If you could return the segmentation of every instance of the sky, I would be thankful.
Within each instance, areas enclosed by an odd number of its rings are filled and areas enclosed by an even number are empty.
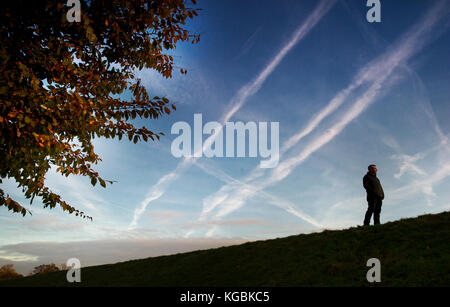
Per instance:
[[[198,0],[199,16],[188,24],[189,29],[201,35],[199,44],[181,44],[169,52],[175,58],[176,66],[186,68],[189,74],[182,75],[176,71],[171,79],[165,79],[152,69],[135,72],[151,95],[165,96],[177,106],[177,110],[156,120],[135,120],[133,124],[166,133],[160,141],[134,144],[126,140],[94,139],[95,150],[104,160],[96,167],[103,178],[117,181],[105,189],[99,186],[92,187],[88,178],[77,176],[64,177],[52,170],[46,176],[47,185],[69,203],[94,218],[92,222],[64,213],[58,208],[45,210],[38,199],[31,206],[13,180],[4,180],[2,188],[31,211],[33,215],[13,215],[4,208],[0,210],[0,265],[13,263],[18,272],[26,274],[35,266],[52,262],[59,265],[71,258],[78,258],[83,266],[108,263],[321,231],[325,229],[343,229],[361,225],[367,205],[362,180],[369,164],[376,164],[385,195],[381,215],[381,223],[450,210],[450,121],[450,60],[450,1],[381,1],[381,21],[369,23],[365,17],[369,8],[363,0],[310,1]],[[279,123],[279,161],[274,168],[260,168],[263,156],[224,157],[174,157],[170,145],[179,136],[170,132],[176,122],[186,122],[194,129],[194,114],[201,114],[203,123],[216,122],[221,125],[230,122]],[[203,137],[204,146],[214,140],[206,133]]]

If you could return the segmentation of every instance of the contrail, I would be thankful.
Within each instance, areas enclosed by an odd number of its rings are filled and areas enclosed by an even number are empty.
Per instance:
[[[139,218],[145,211],[147,207],[150,202],[159,198],[163,195],[171,183],[172,182],[180,177],[181,174],[187,169],[191,162],[190,159],[183,159],[183,161],[178,164],[175,170],[170,173],[165,175],[161,178],[159,180],[156,185],[155,185],[149,190],[145,199],[141,203],[140,207],[135,209],[133,219],[128,228],[129,230],[135,228],[137,224]]]
[[[300,210],[296,208],[294,204],[286,200],[284,200],[270,193],[264,191],[260,191],[259,195],[263,197],[270,203],[276,206],[281,208],[305,221],[314,226],[318,228],[323,228],[323,226],[317,221],[305,213]],[[221,170],[212,168],[196,162],[195,164],[204,171],[209,174],[226,183],[230,185],[237,186],[241,189],[245,191],[249,191],[251,193],[255,192],[257,189],[252,185],[247,184],[230,176]],[[199,221],[205,220],[203,215],[199,217]]]
[[[392,74],[394,69],[404,64],[427,43],[429,43],[429,34],[438,21],[444,16],[448,14],[448,7],[446,11],[445,1],[442,1],[430,10],[419,26],[413,27],[394,49],[391,53],[386,56],[382,56],[379,60],[374,61],[367,70],[363,70],[359,75],[360,78],[374,81],[368,90],[352,105],[348,111],[344,113],[340,120],[323,134],[311,142],[299,155],[289,159],[278,166],[272,173],[269,180],[275,182],[283,179],[292,171],[294,167],[305,160],[311,154],[330,141],[344,129],[350,122],[361,114],[375,99],[378,95],[386,81]],[[359,80],[356,84],[360,84]],[[352,84],[349,88],[353,88]]]
[[[306,128],[289,139],[283,148],[283,152],[287,151],[302,138],[309,133],[328,115],[341,105],[350,92],[359,87],[363,82],[372,81],[372,84],[366,92],[359,97],[346,113],[341,117],[339,121],[324,133],[310,143],[297,155],[281,163],[272,172],[268,178],[253,185],[254,188],[238,189],[228,185],[223,187],[210,198],[216,202],[204,204],[202,215],[209,213],[216,207],[221,205],[219,212],[215,214],[216,218],[224,216],[234,211],[242,206],[246,199],[258,193],[263,189],[280,181],[289,175],[293,169],[304,161],[312,154],[339,134],[350,122],[361,114],[378,96],[385,82],[395,69],[406,62],[409,58],[420,50],[429,40],[429,34],[437,22],[448,13],[448,9],[442,0],[428,12],[424,19],[404,35],[387,53],[372,62],[359,72],[352,83],[333,98],[329,104],[310,121]],[[254,180],[265,173],[254,170],[249,176]]]
[[[334,5],[337,0],[322,0],[299,28],[294,33],[291,39],[278,53],[263,70],[259,73],[255,79],[242,87],[231,101],[229,105],[229,110],[221,119],[222,126],[226,122],[244,105],[248,98],[257,93],[266,79],[276,68],[290,50],[309,33],[309,32]],[[164,176],[153,186],[147,194],[148,195],[141,203],[140,207],[135,210],[133,219],[129,226],[129,229],[135,228],[138,220],[141,215],[146,209],[149,203],[159,198],[165,193],[171,182],[179,178],[180,174],[188,168],[192,164],[194,157],[187,157],[179,164],[175,170]],[[211,145],[218,133],[215,133],[205,140],[202,150]]]

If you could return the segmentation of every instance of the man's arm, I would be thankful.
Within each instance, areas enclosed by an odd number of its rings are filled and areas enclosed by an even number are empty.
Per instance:
[[[379,183],[380,191],[381,193],[380,198],[383,199],[384,199],[384,191],[382,187],[381,183]]]
[[[366,190],[368,194],[375,195],[376,195],[375,191],[373,187],[373,182],[366,176],[363,177],[363,185]]]

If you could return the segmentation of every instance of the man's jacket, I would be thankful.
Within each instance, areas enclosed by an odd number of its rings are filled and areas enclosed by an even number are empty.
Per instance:
[[[366,190],[367,194],[367,200],[372,199],[384,199],[384,192],[382,188],[381,184],[378,178],[373,174],[369,172],[363,177],[363,185]]]

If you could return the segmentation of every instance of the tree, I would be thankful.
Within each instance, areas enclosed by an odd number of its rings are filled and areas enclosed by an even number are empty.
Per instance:
[[[0,280],[5,280],[23,277],[23,275],[16,272],[14,268],[13,269],[13,264],[7,264],[0,267]]]
[[[173,57],[167,53],[181,41],[199,43],[200,36],[186,29],[186,21],[198,15],[198,9],[189,8],[183,0],[134,1],[130,0],[114,1],[107,0],[85,1],[67,1],[71,6],[65,5],[64,1],[32,1],[15,0],[3,4],[0,13],[0,101],[0,184],[4,178],[14,178],[31,205],[35,196],[41,197],[44,207],[53,208],[58,205],[65,211],[87,218],[93,219],[67,203],[45,185],[45,175],[52,165],[63,175],[77,175],[88,176],[95,187],[97,182],[103,187],[113,181],[103,179],[92,167],[102,159],[94,152],[92,141],[94,137],[119,138],[125,137],[135,143],[139,141],[158,140],[163,132],[156,133],[144,127],[137,128],[130,121],[136,118],[155,119],[176,109],[166,97],[150,97],[145,88],[135,76],[134,70],[146,68],[154,69],[167,78],[171,78],[174,67]],[[0,205],[25,216],[29,211],[0,188]],[[128,90],[132,97],[126,101],[118,96]],[[180,68],[181,73],[185,74],[187,70]],[[77,2],[81,8],[77,13]],[[80,19],[76,21],[78,12]]]
[[[60,271],[60,270],[56,264],[52,263],[50,264],[46,264],[40,265],[34,268],[34,269],[29,275],[43,274]]]

